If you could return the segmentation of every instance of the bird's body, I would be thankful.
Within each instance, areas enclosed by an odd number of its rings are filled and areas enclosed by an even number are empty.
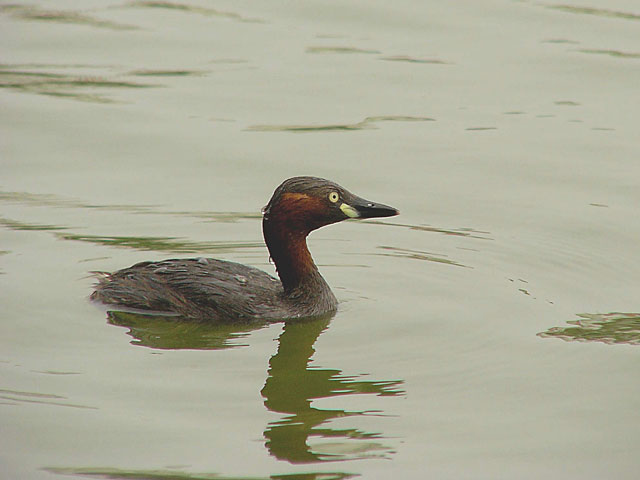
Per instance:
[[[183,317],[211,321],[227,321],[231,319],[240,322],[265,321],[278,321],[282,319],[317,316],[336,309],[337,301],[327,286],[329,295],[324,295],[321,302],[306,298],[303,288],[301,294],[284,295],[284,290],[280,280],[259,269],[233,262],[201,257],[193,259],[172,259],[155,262],[142,262],[109,275],[92,297],[105,303],[125,306],[129,309],[174,313]]]

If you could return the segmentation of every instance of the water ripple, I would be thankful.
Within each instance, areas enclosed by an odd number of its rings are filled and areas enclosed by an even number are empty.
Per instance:
[[[568,5],[548,5],[547,8],[553,9],[576,14],[596,15],[597,16],[632,20],[640,20],[640,15],[627,12],[624,12],[606,9],[587,7],[583,7]]]
[[[419,58],[403,55],[396,55],[394,56],[390,56],[380,57],[379,59],[383,61],[400,62],[414,63],[421,64],[448,64],[451,62],[447,62],[437,59],[423,58]]]
[[[434,227],[427,225],[418,225],[398,223],[376,220],[365,220],[360,222],[395,227],[407,228],[411,230],[425,231],[427,232],[440,233],[448,235],[459,236],[485,240],[494,240],[490,236],[490,232],[478,230],[470,228],[449,229]]]
[[[579,44],[580,42],[572,40],[561,38],[553,38],[551,39],[543,40],[542,43],[561,44]]]
[[[105,88],[111,89],[118,88],[144,88],[157,87],[158,85],[107,78],[103,76],[92,76],[55,73],[40,71],[30,71],[13,69],[5,64],[0,70],[0,87],[27,93],[32,93],[50,96],[65,97],[85,102],[102,103],[114,103],[115,101],[100,93],[96,93],[94,89]]]
[[[129,75],[140,76],[163,77],[171,77],[194,76],[201,76],[210,72],[202,70],[154,70],[150,69],[148,70],[144,70],[135,70],[128,72]]]
[[[113,30],[136,30],[140,27],[100,19],[80,13],[76,11],[62,10],[43,10],[35,6],[31,6],[10,4],[11,5],[0,5],[0,13],[7,13],[16,18],[29,21],[42,21],[82,25]]]
[[[55,467],[46,467],[42,469],[50,473],[67,476],[72,475],[84,477],[92,477],[117,480],[345,480],[358,477],[358,474],[339,472],[311,472],[288,474],[280,474],[256,477],[222,475],[215,473],[192,473],[171,468],[148,470],[136,470],[113,468]]]
[[[242,219],[261,219],[262,215],[257,212],[224,212],[202,211],[180,211],[162,210],[160,205],[88,204],[77,200],[64,198],[49,194],[35,194],[27,192],[0,192],[0,202],[38,207],[45,206],[60,208],[71,208],[121,212],[134,214],[165,215],[198,218],[214,222],[235,222]],[[69,227],[57,227],[50,225],[40,225],[45,228],[40,228],[35,224],[29,224],[0,217],[0,224],[10,228],[23,226],[23,229],[41,229],[45,230],[64,229]]]
[[[306,49],[306,53],[317,54],[377,54],[381,53],[380,51],[371,49],[364,49],[355,47],[345,46],[311,46]]]
[[[45,224],[29,223],[0,217],[0,225],[4,226],[9,229],[17,231],[48,231],[65,230],[69,228],[65,226],[54,225],[50,224]]]
[[[406,258],[427,261],[461,267],[468,268],[473,268],[468,266],[447,258],[442,254],[438,255],[431,253],[422,251],[403,248],[390,246],[380,246],[379,248],[387,251],[378,255]]]
[[[234,12],[219,10],[212,8],[166,1],[150,1],[140,0],[138,1],[132,1],[127,4],[127,6],[137,8],[147,8],[164,9],[174,11],[178,11],[186,13],[193,13],[208,16],[212,16],[221,17],[241,22],[252,23],[264,23],[264,20],[256,18],[250,18]]]
[[[419,116],[387,115],[385,116],[370,116],[359,122],[350,124],[345,123],[343,124],[305,125],[253,125],[245,129],[248,131],[273,132],[290,132],[301,133],[330,131],[348,131],[370,129],[378,128],[373,124],[380,122],[392,121],[405,122],[414,122],[435,121],[434,118]]]
[[[35,392],[17,391],[5,389],[0,389],[0,399],[6,400],[14,405],[24,403],[31,403],[67,407],[85,409],[98,409],[95,407],[64,402],[66,397],[58,395]]]

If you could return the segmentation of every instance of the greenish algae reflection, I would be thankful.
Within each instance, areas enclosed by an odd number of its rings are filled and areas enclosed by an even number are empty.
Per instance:
[[[108,311],[107,318],[108,324],[129,328],[127,334],[134,338],[130,344],[164,350],[178,350],[182,349],[203,350],[217,350],[247,346],[239,340],[248,336],[250,332],[263,328],[267,324],[208,324],[185,321],[176,316],[159,316],[139,314],[119,311]]]
[[[406,393],[398,387],[403,384],[403,380],[377,381],[358,381],[359,376],[347,376],[337,369],[327,369],[311,366],[311,357],[315,351],[313,347],[316,340],[329,324],[331,318],[321,318],[309,321],[286,323],[279,340],[278,352],[270,359],[268,377],[261,392],[266,406],[270,411],[285,414],[280,420],[270,423],[264,433],[266,446],[273,457],[296,464],[331,461],[350,460],[359,458],[386,457],[393,452],[392,448],[371,440],[384,438],[377,432],[366,432],[356,428],[336,429],[325,425],[332,419],[375,414],[380,412],[365,411],[327,410],[312,407],[313,399],[334,397],[344,395],[368,393],[383,396],[401,395]],[[309,445],[309,441],[322,439],[322,444]]]
[[[567,322],[571,327],[553,327],[537,335],[543,338],[549,338],[553,337],[568,341],[593,342],[600,342],[608,344],[617,344],[640,345],[640,313],[628,313],[613,312],[605,314],[578,314],[581,319]]]
[[[583,53],[594,54],[607,55],[619,58],[623,58],[640,59],[640,53],[630,52],[625,52],[617,50],[605,49],[581,49],[577,50]]]
[[[148,237],[83,235],[71,233],[61,233],[60,230],[67,230],[71,227],[57,225],[30,223],[0,217],[0,225],[12,230],[21,231],[41,231],[52,232],[58,239],[85,242],[114,247],[127,248],[144,251],[153,251],[173,253],[189,253],[230,252],[242,249],[264,248],[264,244],[257,242],[194,242],[185,240],[179,237]]]
[[[62,475],[75,475],[85,477],[92,477],[116,480],[346,480],[360,475],[340,472],[320,472],[285,474],[278,474],[265,477],[241,476],[229,476],[212,473],[191,473],[173,469],[141,470],[130,470],[115,468],[47,467],[42,470],[52,473]]]
[[[214,251],[218,252],[229,251],[235,251],[242,248],[260,248],[264,244],[256,242],[194,242],[183,240],[178,237],[144,237],[122,236],[104,236],[90,235],[68,234],[55,234],[60,239],[86,242],[116,247],[130,248],[145,251],[157,251],[179,253],[204,253]]]

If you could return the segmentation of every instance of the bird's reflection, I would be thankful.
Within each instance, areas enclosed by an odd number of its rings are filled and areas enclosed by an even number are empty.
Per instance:
[[[177,317],[147,315],[118,311],[108,311],[107,320],[109,324],[130,328],[127,334],[133,337],[131,344],[165,350],[193,349],[198,350],[216,350],[232,348],[247,345],[241,340],[253,331],[264,327],[268,324],[211,324],[182,321]]]
[[[347,417],[382,416],[382,412],[368,410],[324,409],[313,406],[313,400],[355,394],[373,394],[379,396],[403,395],[402,380],[364,380],[362,375],[344,375],[341,370],[324,368],[313,365],[314,344],[319,336],[328,326],[332,316],[286,323],[278,341],[278,351],[270,359],[267,379],[261,391],[266,409],[282,415],[279,420],[269,423],[264,432],[265,444],[271,455],[278,459],[298,464],[377,457],[387,457],[394,449],[382,443],[384,438],[381,432],[370,432],[355,428],[338,428],[332,425],[333,420]],[[244,339],[250,332],[266,325],[208,324],[181,321],[173,317],[154,316],[110,310],[107,315],[109,324],[129,327],[128,335],[134,338],[131,344],[165,350],[195,349],[200,350],[219,350],[245,345]]]
[[[344,417],[371,415],[380,412],[314,408],[311,402],[315,399],[354,394],[399,395],[405,393],[400,388],[402,380],[380,381],[365,381],[356,376],[346,376],[338,369],[326,369],[310,365],[316,339],[328,326],[330,317],[303,322],[287,323],[279,339],[278,351],[270,360],[267,380],[261,392],[266,406],[270,411],[285,414],[280,420],[270,423],[264,433],[268,450],[276,458],[294,463],[305,463],[343,460],[375,456],[387,456],[393,450],[379,441],[384,437],[378,432],[367,432],[356,428],[336,429],[327,424],[333,419]],[[319,439],[323,442],[312,446],[308,442]]]

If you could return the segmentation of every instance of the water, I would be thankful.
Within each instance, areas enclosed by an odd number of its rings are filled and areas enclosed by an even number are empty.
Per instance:
[[[635,478],[639,466],[640,218],[640,145],[637,138],[640,74],[639,9],[633,1],[549,2],[210,2],[193,0],[188,3],[61,1],[0,6],[3,58],[0,70],[2,134],[0,193],[0,379],[0,458],[6,478],[314,478]],[[307,173],[335,180],[358,195],[398,207],[402,216],[381,221],[349,222],[319,230],[310,237],[311,252],[342,304],[336,317],[311,322],[240,329],[171,323],[168,319],[109,313],[87,301],[94,271],[111,271],[141,260],[208,255],[255,265],[273,273],[260,233],[260,209],[283,178]]]

